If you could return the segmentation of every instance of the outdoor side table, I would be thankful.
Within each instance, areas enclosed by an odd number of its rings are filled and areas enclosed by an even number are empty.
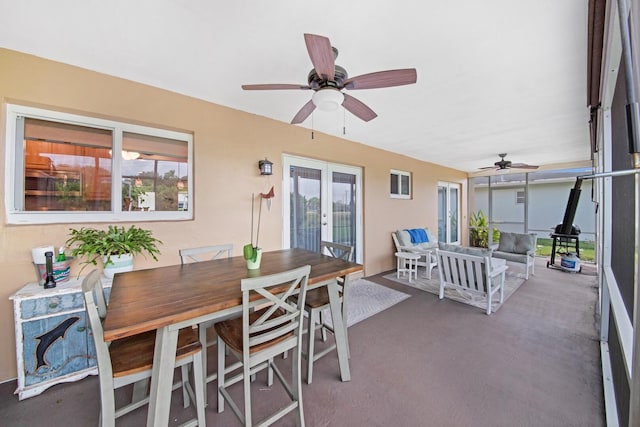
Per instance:
[[[412,280],[412,275],[417,281],[417,274],[418,260],[420,259],[421,255],[417,253],[409,252],[396,252],[395,255],[397,259],[397,278],[400,278],[400,274],[402,273],[402,275],[408,274],[408,279],[410,283]]]

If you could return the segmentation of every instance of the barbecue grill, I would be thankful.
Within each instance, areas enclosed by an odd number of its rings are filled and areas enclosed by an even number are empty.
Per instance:
[[[547,262],[547,267],[560,267],[555,265],[555,259],[556,253],[568,255],[570,253],[574,253],[579,259],[579,241],[580,227],[573,223],[580,195],[582,179],[578,177],[574,186],[571,190],[565,211],[563,222],[559,224],[554,228],[554,232],[550,234],[552,241],[552,249],[550,261]]]
[[[553,241],[552,246],[551,258],[547,265],[549,267],[554,265],[556,253],[567,255],[574,252],[579,259],[579,235],[581,231],[579,226],[572,224],[569,230],[569,234],[564,234],[560,232],[563,231],[563,224],[561,223],[556,226],[553,233],[550,235]]]

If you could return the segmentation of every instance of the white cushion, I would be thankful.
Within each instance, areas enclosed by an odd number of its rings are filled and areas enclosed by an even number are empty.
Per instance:
[[[408,231],[404,230],[397,230],[396,234],[399,242],[400,246],[411,246],[413,245],[411,241],[410,233]]]

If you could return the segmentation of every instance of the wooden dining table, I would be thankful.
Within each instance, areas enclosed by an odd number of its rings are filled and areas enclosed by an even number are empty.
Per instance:
[[[177,337],[179,329],[208,321],[227,318],[241,313],[242,308],[241,279],[276,273],[307,265],[312,266],[308,282],[309,289],[327,285],[334,328],[340,372],[342,381],[350,381],[347,344],[344,330],[336,278],[363,271],[362,265],[301,249],[285,249],[275,251],[263,252],[260,270],[248,270],[246,262],[241,256],[181,265],[174,265],[115,274],[104,325],[104,340],[110,341],[157,329],[147,422],[147,426],[168,426]]]

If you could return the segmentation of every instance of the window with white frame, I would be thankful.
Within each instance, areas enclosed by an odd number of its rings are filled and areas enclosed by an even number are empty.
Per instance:
[[[523,190],[521,191],[516,191],[516,204],[524,204],[525,202],[525,191]]]
[[[408,172],[396,170],[391,169],[390,174],[390,197],[392,198],[411,199],[411,174]]]
[[[132,124],[10,104],[7,108],[5,195],[8,222],[14,224],[138,221],[192,219],[192,155],[192,134]]]

